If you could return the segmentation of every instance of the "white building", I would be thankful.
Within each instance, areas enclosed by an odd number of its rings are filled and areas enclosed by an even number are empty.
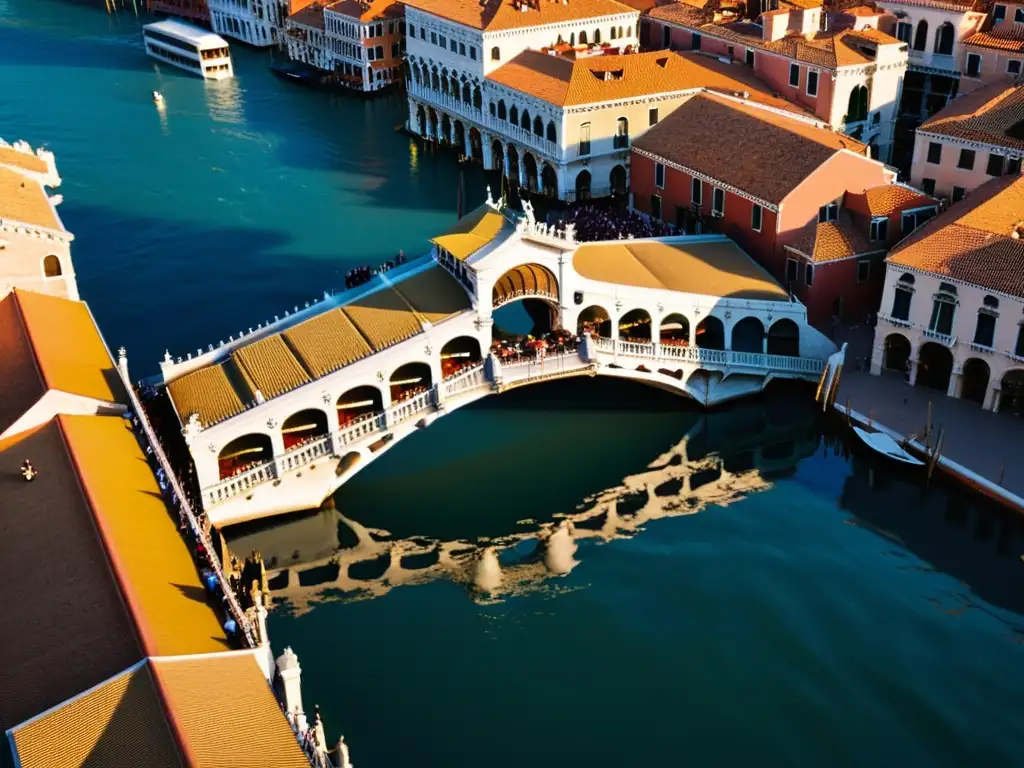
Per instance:
[[[45,188],[59,186],[61,182],[52,152],[40,149],[34,152],[26,142],[20,142],[10,145],[0,140],[0,298],[16,287],[78,300],[79,295],[70,250],[73,235],[66,230],[57,211],[57,206],[62,200],[60,195],[49,196]]]
[[[213,525],[222,525],[316,506],[358,471],[407,436],[459,407],[507,389],[558,378],[598,375],[629,379],[675,392],[709,405],[758,392],[774,377],[817,381],[834,345],[807,324],[806,310],[733,243],[722,235],[578,244],[571,228],[560,234],[534,220],[528,203],[526,216],[518,218],[489,201],[436,240],[432,253],[357,288],[305,308],[186,359],[166,357],[160,368],[195,465],[205,508]],[[495,310],[515,301],[531,301],[548,314],[551,326],[584,333],[581,348],[537,358],[502,360],[490,353]]]
[[[284,30],[285,21],[289,13],[289,5],[294,11],[296,5],[300,6],[307,4],[308,0],[301,3],[287,0],[208,0],[211,24],[215,33],[236,39],[254,46],[263,47],[279,44]]]
[[[888,369],[907,376],[908,383],[940,389],[949,396],[973,400],[988,410],[1024,411],[1024,199],[1024,178],[1019,176],[994,179],[923,226],[894,249],[887,260],[887,272],[876,332],[871,371],[877,375]]]

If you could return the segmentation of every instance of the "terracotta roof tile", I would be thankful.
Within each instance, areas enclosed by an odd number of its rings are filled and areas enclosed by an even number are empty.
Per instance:
[[[354,19],[365,21],[400,17],[404,12],[403,6],[395,0],[370,0],[366,2],[359,0],[341,0],[327,5],[327,10]]]
[[[258,391],[267,399],[283,394],[311,381],[310,377],[278,333],[242,346],[232,352],[231,357],[245,377],[250,389],[254,392]]]
[[[508,63],[487,75],[493,81],[560,106],[578,105],[691,90],[703,87],[729,93],[748,92],[752,100],[796,112],[802,112],[801,108],[777,96],[745,66],[721,62],[717,58],[696,52],[680,53],[665,51],[631,54],[595,56],[572,60],[535,51],[525,51]]]
[[[245,411],[245,402],[252,400],[253,394],[244,391],[240,397],[227,370],[234,367],[232,363],[225,362],[196,370],[172,381],[167,386],[167,390],[184,425],[192,414],[196,414],[202,426],[206,427],[224,420]]]
[[[1008,85],[996,83],[979,89],[956,99],[922,124],[919,130],[936,134],[999,146],[1018,151],[1024,151],[1024,84]]]
[[[863,155],[864,145],[840,134],[748,104],[740,103],[710,94],[699,94],[680,106],[670,115],[633,142],[634,148],[696,171],[776,205],[813,171],[837,152],[845,148]]]
[[[355,301],[342,309],[377,352],[422,332],[422,324],[405,300],[392,288],[385,288]]]
[[[33,226],[59,230],[64,229],[58,220],[44,188],[38,181],[9,168],[0,166],[0,220],[5,219]]]
[[[516,0],[417,0],[405,0],[406,5],[472,28],[492,31],[530,27],[574,21],[590,20],[599,17],[626,13],[637,14],[634,8],[612,0],[572,0],[566,3],[536,0],[531,7]]]
[[[1015,52],[1024,52],[1024,26],[1014,25],[1013,27],[995,28],[985,32],[977,32],[967,37],[962,42],[966,46]]]
[[[887,263],[911,267],[1024,298],[1024,240],[1012,237],[1015,227],[1021,227],[1024,220],[1024,176],[996,178],[975,189],[967,198],[953,205],[900,243],[890,254]]]
[[[435,266],[397,284],[396,289],[421,317],[431,324],[436,324],[471,307],[471,303],[468,294],[454,278],[442,267]]]
[[[829,222],[812,221],[805,228],[800,238],[791,246],[817,263],[839,260],[861,254],[876,253],[886,250],[884,243],[871,244],[846,210],[840,210],[837,220]]]
[[[901,184],[888,184],[867,189],[864,194],[866,201],[868,213],[874,216],[888,216],[900,210],[927,205],[937,205],[937,200],[917,190]]]
[[[303,322],[283,332],[282,335],[303,366],[316,378],[324,376],[342,367],[371,354],[373,350],[341,309],[334,309]]]
[[[43,174],[47,173],[49,170],[48,164],[34,154],[20,151],[12,147],[8,147],[0,146],[0,165],[13,166],[31,172]]]

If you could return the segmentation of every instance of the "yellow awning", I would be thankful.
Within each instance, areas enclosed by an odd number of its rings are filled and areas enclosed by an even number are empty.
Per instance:
[[[457,259],[464,260],[491,242],[501,231],[504,221],[504,217],[485,204],[463,216],[450,230],[432,239],[433,243],[444,249]]]

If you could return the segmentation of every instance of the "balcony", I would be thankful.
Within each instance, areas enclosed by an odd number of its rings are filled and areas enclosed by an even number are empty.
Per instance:
[[[933,330],[925,329],[922,334],[930,340],[935,341],[951,348],[957,343],[957,337],[953,336],[954,335],[943,334]]]

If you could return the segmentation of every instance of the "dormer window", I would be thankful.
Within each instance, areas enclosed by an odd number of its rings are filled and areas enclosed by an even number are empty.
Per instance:
[[[819,223],[822,223],[836,220],[838,215],[838,204],[834,202],[829,204],[824,205],[819,208],[819,214],[818,219]]]
[[[997,4],[993,9],[993,23],[999,23],[1005,19],[1006,11],[1006,6]]]

